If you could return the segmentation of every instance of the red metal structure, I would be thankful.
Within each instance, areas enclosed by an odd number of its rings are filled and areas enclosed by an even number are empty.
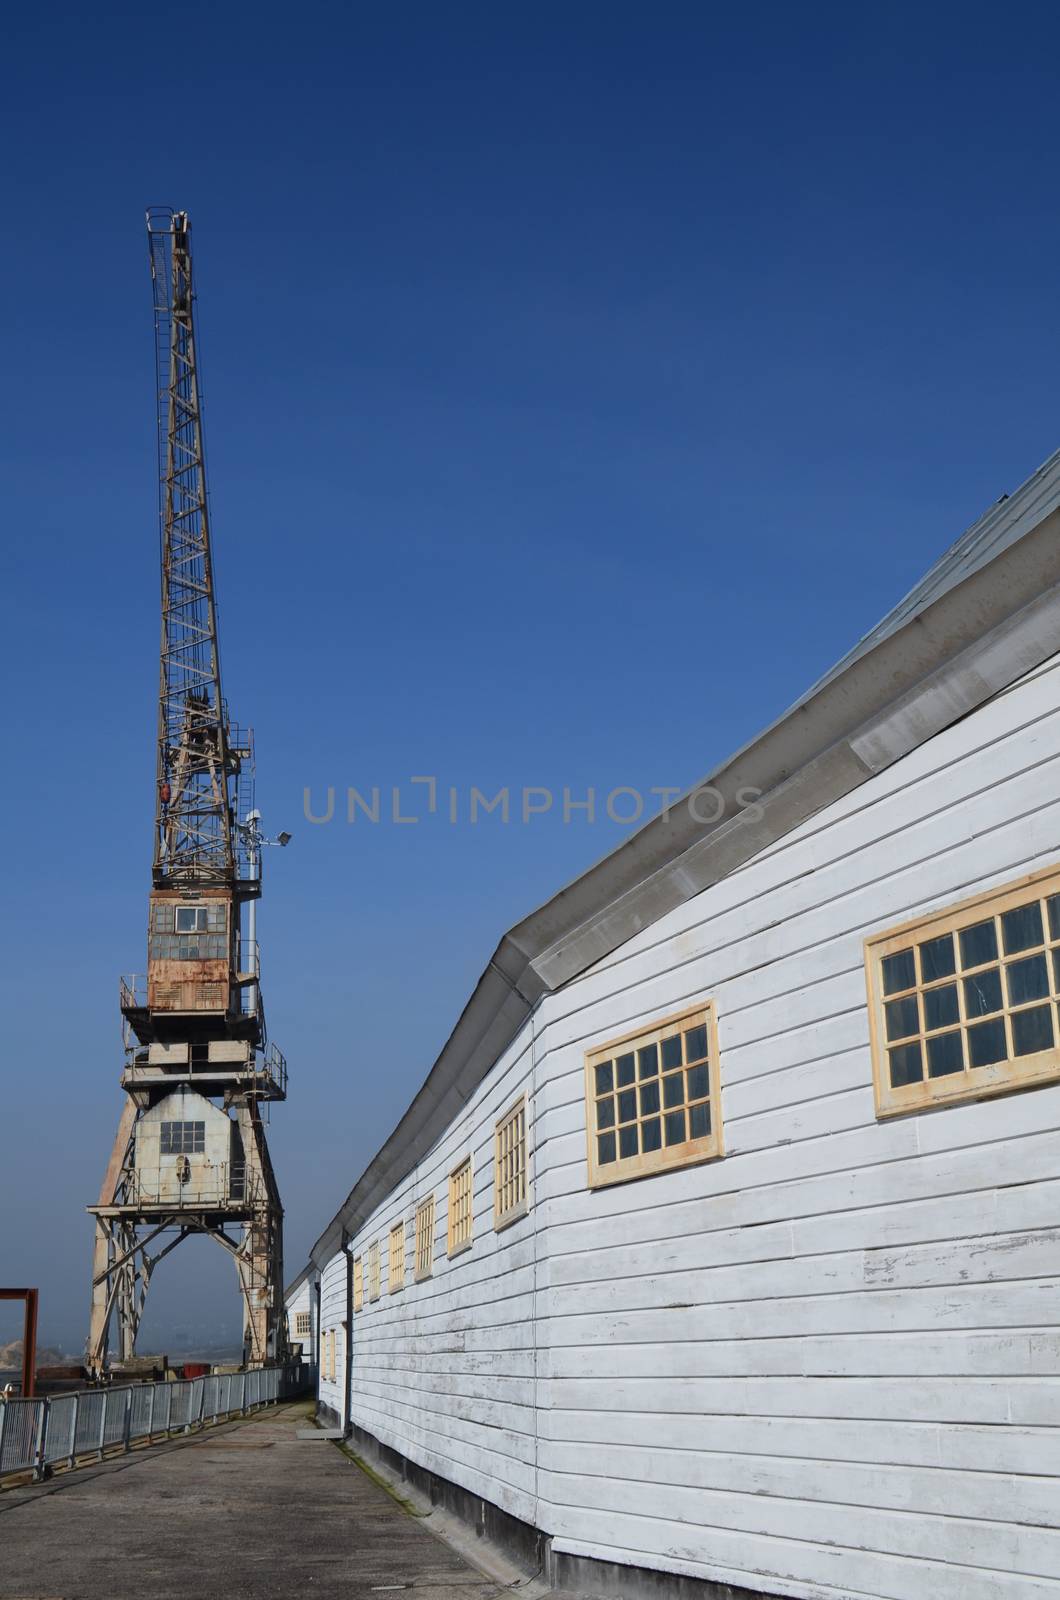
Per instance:
[[[31,1399],[35,1394],[37,1325],[38,1317],[38,1290],[34,1288],[0,1288],[0,1300],[25,1300],[23,1344],[22,1375],[22,1396]]]

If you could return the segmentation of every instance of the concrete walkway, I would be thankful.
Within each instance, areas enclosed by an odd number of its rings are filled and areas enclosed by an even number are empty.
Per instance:
[[[55,1478],[48,1482],[0,1493],[0,1600],[272,1600],[299,1600],[303,1595],[379,1600],[404,1588],[429,1589],[431,1600],[494,1600],[506,1585],[484,1575],[436,1537],[331,1442],[296,1437],[307,1426],[308,1406],[300,1402]]]

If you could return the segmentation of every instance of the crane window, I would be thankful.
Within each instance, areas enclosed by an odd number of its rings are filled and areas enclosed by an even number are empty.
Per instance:
[[[149,958],[153,960],[224,960],[228,958],[227,937],[227,905],[222,899],[199,905],[188,905],[165,901],[155,901],[152,906],[149,940]]]
[[[172,1155],[203,1153],[205,1146],[205,1121],[162,1121],[161,1126],[161,1154]]]
[[[177,933],[206,933],[208,928],[207,919],[208,915],[206,906],[192,907],[179,906],[176,910],[175,921],[175,928]]]

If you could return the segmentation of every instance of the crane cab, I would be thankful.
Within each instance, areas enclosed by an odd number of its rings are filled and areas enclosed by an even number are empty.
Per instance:
[[[227,1013],[232,1007],[235,954],[235,921],[230,890],[203,888],[194,890],[160,889],[151,894],[149,915],[147,1004],[150,1012],[195,1013]]]

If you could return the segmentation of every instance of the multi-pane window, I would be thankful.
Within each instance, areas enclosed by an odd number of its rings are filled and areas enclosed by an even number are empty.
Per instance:
[[[353,1308],[355,1313],[362,1310],[364,1298],[364,1279],[362,1258],[356,1257],[353,1263]]]
[[[311,1318],[309,1312],[297,1312],[295,1315],[294,1337],[299,1338],[306,1338],[310,1336],[311,1332]]]
[[[524,1097],[496,1124],[494,1146],[494,1227],[500,1228],[526,1214],[527,1200],[526,1102]]]
[[[586,1054],[586,1087],[589,1182],[593,1187],[639,1177],[715,1157],[723,1154],[715,1013],[711,1002],[594,1049]]]
[[[368,1295],[370,1302],[379,1299],[381,1292],[381,1271],[379,1242],[375,1241],[370,1247],[368,1255]]]
[[[405,1228],[403,1221],[394,1224],[390,1230],[389,1241],[388,1285],[391,1295],[403,1288],[405,1281]]]
[[[149,937],[149,958],[179,960],[226,959],[228,954],[227,929],[227,905],[222,899],[199,905],[185,905],[167,901],[156,901],[152,903]]]
[[[469,1247],[472,1241],[472,1165],[470,1155],[452,1170],[449,1179],[448,1212],[448,1226],[447,1230],[448,1252],[451,1256]]]
[[[415,1277],[417,1281],[427,1278],[433,1273],[433,1252],[435,1221],[435,1209],[433,1193],[420,1202],[416,1210],[415,1225]]]
[[[161,1135],[160,1150],[162,1155],[175,1155],[197,1153],[203,1153],[205,1146],[205,1121],[162,1121],[161,1126]]]
[[[1060,872],[1053,869],[866,941],[877,1111],[884,1116],[935,1104],[983,1096],[1060,1077]]]

